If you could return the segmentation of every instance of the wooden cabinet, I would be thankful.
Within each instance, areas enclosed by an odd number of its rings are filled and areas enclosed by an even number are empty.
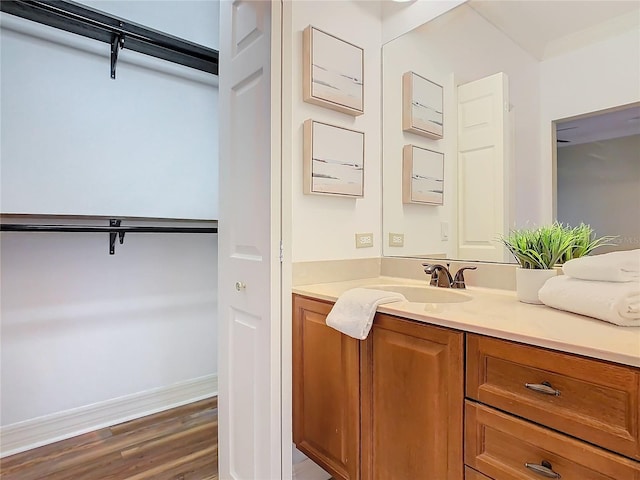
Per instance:
[[[336,480],[360,480],[360,341],[344,335],[324,323],[333,304],[294,295],[293,307],[293,439],[298,449],[333,475]]]
[[[532,480],[557,477],[566,480],[640,480],[640,369],[426,324],[377,313],[369,336],[363,342],[341,334],[324,323],[333,304],[294,295],[293,342],[294,441],[299,449],[339,480]]]
[[[478,472],[499,480],[516,480],[546,478],[561,478],[567,480],[640,480],[639,444],[640,434],[640,369],[467,333],[466,380],[465,432],[465,464]]]
[[[378,314],[367,340],[360,341],[341,334],[324,323],[332,304],[294,295],[293,330],[293,437],[297,447],[336,478],[372,480],[463,480],[463,402],[464,372],[463,367],[464,333]]]
[[[362,440],[363,478],[373,480],[432,479],[463,480],[462,440],[463,436],[463,333],[378,314],[363,350],[362,391]]]
[[[627,456],[640,460],[640,370],[624,366],[481,336],[469,334],[467,338],[467,362],[466,391],[469,398],[533,421]]]

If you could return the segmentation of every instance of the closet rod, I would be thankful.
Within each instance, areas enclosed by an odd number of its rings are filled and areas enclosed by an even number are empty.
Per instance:
[[[218,76],[218,67],[219,55],[218,51],[183,39],[166,34],[68,0],[0,0],[0,11],[96,40],[111,44],[111,76],[115,79],[115,65],[120,47],[213,74]]]
[[[110,255],[115,255],[115,248],[116,238],[118,238],[120,244],[124,244],[124,239],[125,233],[218,233],[218,227],[169,227],[147,226],[121,226],[121,220],[117,219],[109,219],[110,226],[64,225],[20,224],[12,224],[0,223],[0,231],[27,232],[64,232],[101,233],[109,233],[109,251]]]
[[[0,224],[0,231],[44,232],[90,232],[109,233],[113,232],[118,233],[122,232],[125,233],[133,232],[142,233],[218,233],[217,227],[166,227],[144,226],[93,226],[71,225],[45,225],[23,224]]]

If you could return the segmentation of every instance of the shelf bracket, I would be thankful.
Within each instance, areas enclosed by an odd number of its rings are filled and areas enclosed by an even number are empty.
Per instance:
[[[115,254],[115,245],[116,237],[120,238],[119,239],[119,243],[122,245],[124,241],[124,237],[125,233],[124,231],[113,231],[109,233],[109,240],[110,248],[109,252],[111,256]],[[121,223],[121,220],[115,219],[110,219],[110,227],[120,227]]]
[[[119,50],[124,48],[124,44],[125,40],[124,35],[120,33],[113,33],[111,41],[111,78],[114,79],[116,78],[116,69],[119,51]]]

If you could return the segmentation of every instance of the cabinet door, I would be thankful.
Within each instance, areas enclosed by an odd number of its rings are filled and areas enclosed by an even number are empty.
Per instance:
[[[293,307],[293,439],[298,449],[307,455],[337,479],[356,480],[360,479],[360,382],[359,373],[360,341],[345,335],[326,325],[326,317],[332,308],[332,304],[294,295]]]
[[[363,417],[362,430],[363,478],[369,480],[463,480],[463,333],[378,314],[365,346],[362,371]]]

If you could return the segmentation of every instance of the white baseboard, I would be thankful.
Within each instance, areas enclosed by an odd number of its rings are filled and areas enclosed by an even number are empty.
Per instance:
[[[293,480],[327,480],[331,478],[331,475],[329,474],[311,460],[307,458],[299,463],[293,464]]]
[[[186,404],[217,395],[218,389],[217,375],[209,375],[179,383],[68,410],[0,427],[0,458],[65,439]]]

